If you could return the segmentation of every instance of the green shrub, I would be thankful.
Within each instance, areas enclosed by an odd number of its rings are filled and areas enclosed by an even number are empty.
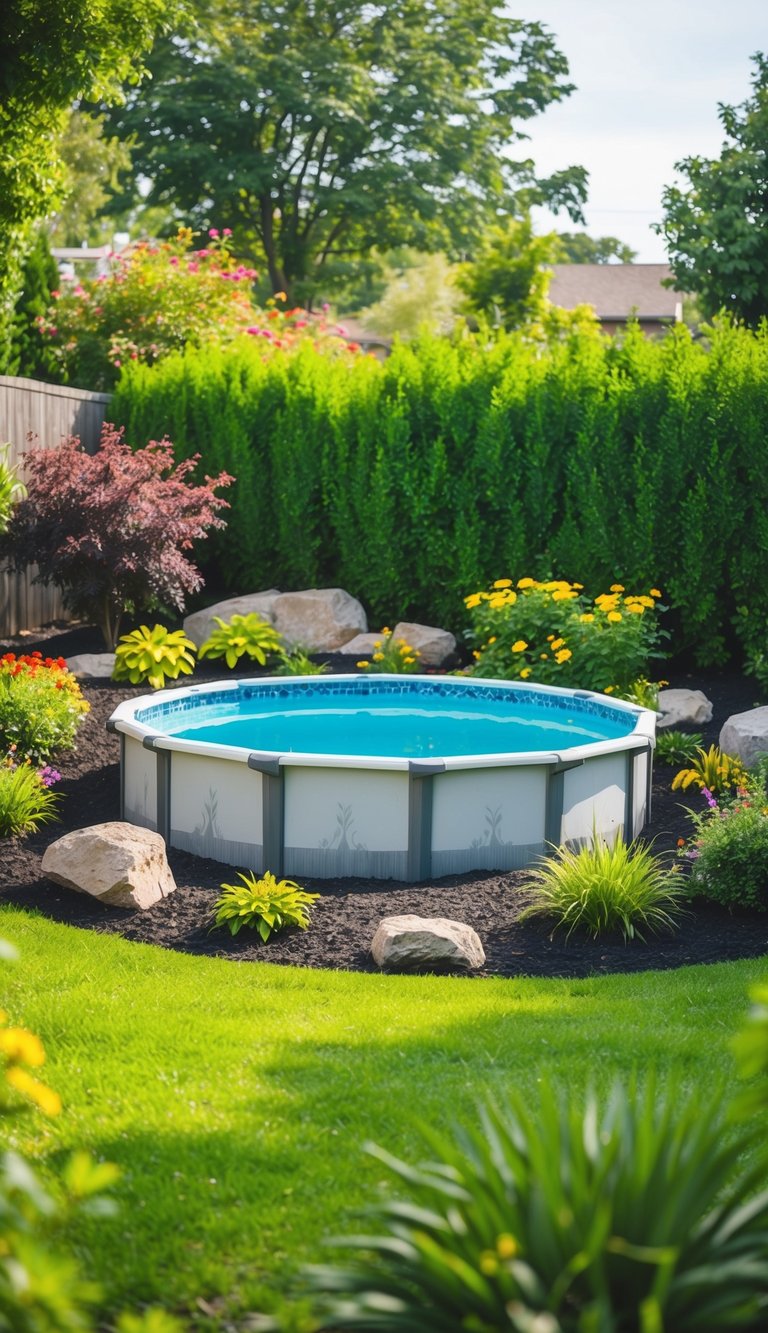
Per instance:
[[[17,471],[9,462],[10,444],[0,445],[0,532],[4,532],[8,525],[14,506],[26,493],[26,489],[18,478]]]
[[[768,910],[768,800],[764,786],[748,777],[747,784],[733,799],[717,800],[711,791],[705,791],[707,809],[705,813],[691,812],[695,833],[690,843],[681,849],[683,859],[690,863],[690,892],[729,908],[750,908],[762,911]]]
[[[218,627],[198,649],[198,657],[224,658],[229,668],[234,668],[243,655],[265,667],[268,656],[279,652],[282,646],[282,637],[268,621],[253,613],[245,615],[234,614],[230,621],[226,622],[218,616],[214,617]]]
[[[290,880],[277,881],[273,874],[266,872],[259,880],[252,873],[238,875],[243,884],[221,884],[222,891],[214,906],[215,926],[227,924],[233,936],[244,926],[257,929],[263,941],[267,941],[272,933],[291,925],[305,930],[309,925],[311,906],[321,895],[307,892]]]
[[[113,679],[117,681],[127,680],[134,684],[147,681],[153,689],[162,689],[166,678],[177,679],[180,674],[191,675],[195,665],[195,645],[182,630],[172,631],[156,623],[151,630],[145,625],[121,637],[116,648]]]
[[[682,764],[690,766],[696,758],[698,752],[703,746],[703,736],[699,733],[687,733],[674,729],[659,731],[656,737],[655,757],[657,762],[671,766]]]
[[[533,1098],[512,1092],[505,1104],[481,1104],[477,1123],[444,1139],[427,1131],[431,1159],[414,1164],[396,1159],[377,1147],[368,1149],[395,1179],[397,1190],[383,1192],[365,1234],[339,1238],[357,1253],[353,1260],[312,1270],[310,1280],[326,1296],[321,1329],[353,1329],[356,1333],[438,1329],[443,1333],[491,1333],[504,1329],[524,1333],[585,1333],[589,1331],[636,1330],[640,1333],[708,1333],[729,1328],[759,1331],[768,1319],[768,1263],[765,1246],[768,1206],[758,1128],[726,1128],[722,1091],[684,1090],[679,1082],[662,1089],[649,1078],[643,1087],[615,1085],[603,1100],[589,1094],[584,1104],[544,1084]]]
[[[89,706],[82,696],[77,680],[67,668],[63,658],[43,658],[39,651],[29,655],[17,656],[9,652],[0,658],[0,753],[12,752],[16,763],[29,759],[33,765],[43,765],[53,754],[72,749],[75,744],[77,730]]]
[[[279,655],[279,664],[274,669],[274,674],[280,676],[310,676],[324,674],[329,670],[329,663],[316,663],[305,650],[298,646],[294,646],[290,652],[280,651]]]
[[[56,818],[58,799],[36,769],[29,764],[14,765],[0,762],[0,837],[23,835]]]
[[[520,917],[542,916],[552,919],[554,930],[565,928],[568,938],[574,930],[584,930],[594,938],[618,928],[626,940],[636,937],[643,939],[645,930],[673,929],[680,913],[684,891],[677,871],[664,869],[648,847],[625,843],[619,834],[611,846],[595,834],[591,844],[576,851],[563,847],[532,871],[527,885],[532,891],[532,900]]]
[[[675,776],[672,783],[672,790],[685,790],[694,785],[715,795],[731,792],[744,785],[747,779],[747,771],[740,759],[723,752],[713,744],[706,750],[697,745],[694,759],[688,768],[680,770]]]

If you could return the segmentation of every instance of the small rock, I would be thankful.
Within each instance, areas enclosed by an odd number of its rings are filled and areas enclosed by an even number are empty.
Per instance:
[[[383,640],[381,634],[371,633],[357,635],[352,639],[345,643],[337,650],[339,654],[348,655],[354,658],[365,658],[369,659],[376,650],[375,645]]]
[[[79,679],[111,678],[115,663],[115,652],[105,652],[103,653],[86,653],[72,656],[66,660],[67,668]]]
[[[86,893],[111,906],[147,909],[175,890],[176,886],[166,856],[164,839],[156,832],[121,821],[113,821],[72,831],[48,846],[42,861],[42,873],[54,882],[79,892]]]
[[[253,594],[243,595],[220,602],[196,612],[186,617],[183,623],[184,631],[198,649],[218,627],[214,618],[215,616],[228,623],[235,614],[243,616],[253,613],[274,624],[273,609],[275,601],[281,594],[276,588]]]
[[[749,711],[733,715],[726,720],[720,732],[719,745],[723,752],[740,758],[746,767],[751,767],[760,756],[768,754],[768,707],[760,707]]]
[[[443,918],[424,918],[410,914],[385,918],[379,924],[370,949],[378,967],[401,970],[421,969],[429,967],[475,969],[481,967],[486,960],[482,944],[474,929],[463,923]]]
[[[658,696],[659,712],[657,720],[657,728],[662,729],[686,727],[695,728],[711,721],[713,714],[712,704],[701,690],[679,689],[661,689]]]
[[[456,652],[456,640],[453,634],[443,629],[409,622],[398,622],[393,631],[394,640],[403,639],[410,646],[418,651],[420,662],[426,666],[441,666]]]
[[[361,603],[341,588],[313,589],[280,594],[275,598],[271,611],[273,625],[284,637],[287,647],[299,645],[309,652],[334,651],[358,634],[368,630],[366,613]]]

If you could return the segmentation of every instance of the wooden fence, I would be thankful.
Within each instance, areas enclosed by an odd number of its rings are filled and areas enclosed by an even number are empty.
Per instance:
[[[96,451],[109,400],[109,395],[47,384],[30,379],[0,376],[0,444],[10,444],[9,460],[12,465],[22,464],[21,455],[28,449],[57,447],[62,438],[77,434],[88,452]],[[0,642],[24,629],[33,629],[54,620],[67,618],[60,595],[55,589],[32,583],[36,568],[30,567],[22,576],[0,572]]]

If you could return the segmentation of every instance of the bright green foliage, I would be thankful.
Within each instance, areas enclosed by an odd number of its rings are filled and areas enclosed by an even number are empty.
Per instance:
[[[67,668],[63,658],[44,658],[39,654],[17,656],[9,652],[0,658],[0,753],[12,752],[17,763],[28,759],[35,765],[42,765],[54,754],[74,748],[78,728],[89,708],[75,677]]]
[[[276,879],[269,871],[258,879],[253,873],[239,874],[242,884],[221,884],[222,891],[214,906],[216,925],[228,925],[233,936],[244,926],[255,927],[263,941],[267,941],[272,933],[289,926],[306,929],[310,922],[311,906],[321,895],[304,891],[294,881]]]
[[[534,234],[530,217],[520,220],[509,220],[505,226],[495,226],[488,231],[473,258],[457,274],[456,285],[465,294],[469,311],[484,316],[491,324],[510,329],[520,328],[541,317],[552,275],[549,266],[559,255],[556,233],[540,236]]]
[[[280,652],[283,642],[282,635],[276,631],[272,624],[255,613],[244,615],[235,614],[228,623],[219,617],[213,617],[218,626],[199,648],[198,657],[225,658],[228,667],[233,668],[243,656],[265,667],[269,655]]]
[[[48,788],[42,780],[38,771],[30,764],[23,763],[15,766],[0,762],[0,837],[18,836],[32,831],[56,818],[59,797]]]
[[[697,746],[691,766],[678,772],[672,782],[672,790],[687,790],[690,786],[695,785],[702,789],[706,788],[713,795],[727,793],[745,785],[747,778],[747,771],[739,758],[722,752],[719,747],[712,744],[706,752],[703,747]]]
[[[305,650],[297,645],[289,652],[283,651],[279,652],[279,665],[274,668],[274,674],[280,676],[305,676],[326,674],[329,669],[328,663],[316,663]]]
[[[625,264],[632,263],[637,257],[637,253],[616,237],[610,236],[594,238],[583,232],[557,232],[559,251],[556,257],[556,262],[566,262],[580,264],[604,264],[616,261]]]
[[[655,709],[658,690],[640,674],[658,654],[658,645],[663,634],[657,620],[659,589],[640,594],[627,593],[622,585],[612,583],[610,591],[589,600],[580,584],[557,579],[541,582],[525,576],[514,585],[512,579],[497,579],[489,590],[473,593],[464,599],[471,618],[470,640],[475,644],[473,675],[576,687],[615,694]]]
[[[681,848],[681,858],[690,863],[690,889],[692,893],[731,908],[745,908],[768,912],[768,798],[764,784],[746,776],[735,797],[708,798],[706,813],[691,812],[695,833],[690,845]]]
[[[620,930],[626,941],[635,937],[644,939],[644,932],[675,928],[685,894],[678,871],[664,869],[648,847],[626,843],[620,833],[610,845],[595,833],[590,844],[576,851],[563,847],[531,872],[528,886],[532,892],[532,900],[520,917],[540,916],[552,919],[554,930],[566,928],[567,937],[575,930],[583,930],[595,938],[610,931]]]
[[[9,464],[10,444],[0,445],[0,532],[5,532],[15,504],[26,495],[26,489],[19,479],[16,468]]]
[[[736,1099],[734,1108],[737,1114],[746,1118],[768,1110],[768,983],[764,982],[750,989],[751,1007],[746,1021],[732,1043],[740,1076],[744,1079],[754,1080],[751,1086],[743,1091]]]
[[[166,678],[177,679],[181,674],[190,675],[195,665],[195,645],[182,630],[171,631],[159,624],[155,624],[151,630],[145,625],[121,637],[116,648],[116,659],[113,674],[114,681],[127,680],[134,684],[147,681],[153,689],[163,688]]]
[[[11,345],[5,369],[6,374],[50,381],[58,380],[56,359],[39,326],[51,303],[51,293],[59,288],[59,274],[58,265],[51,254],[47,232],[42,228],[37,234],[25,260],[22,272],[22,288],[15,305],[11,329]]]
[[[453,339],[420,338],[396,348],[383,365],[366,356],[343,362],[303,348],[296,356],[263,360],[258,345],[173,355],[151,370],[133,362],[120,381],[111,409],[137,442],[169,433],[182,457],[201,452],[205,469],[236,474],[226,536],[209,546],[225,589],[342,586],[364,602],[374,624],[392,616],[463,632],[462,598],[505,573],[548,579],[551,569],[596,591],[617,581],[634,590],[658,586],[664,591],[678,652],[692,649],[709,666],[723,659],[738,605],[747,607],[754,625],[768,621],[768,584],[763,553],[768,547],[768,470],[765,465],[765,423],[768,418],[768,332],[718,326],[708,343],[697,342],[681,327],[656,343],[632,326],[621,339],[607,339],[590,324],[580,324],[549,343],[503,332],[493,342],[467,335]]]
[[[670,766],[682,764],[688,766],[695,761],[698,752],[703,746],[703,736],[699,733],[688,733],[674,729],[659,731],[656,738],[655,755],[656,762],[666,764]]]
[[[368,1151],[396,1177],[397,1191],[381,1192],[369,1234],[345,1236],[342,1243],[360,1253],[351,1263],[313,1269],[314,1287],[329,1295],[330,1314],[320,1322],[323,1329],[412,1333],[424,1329],[484,1333],[587,1333],[592,1330],[707,1333],[723,1329],[760,1330],[768,1317],[768,1265],[764,1240],[768,1217],[763,1155],[747,1155],[763,1137],[757,1126],[727,1132],[722,1107],[723,1091],[685,1090],[678,1079],[663,1087],[650,1078],[642,1086],[615,1084],[606,1098],[589,1094],[584,1103],[544,1082],[532,1097],[514,1091],[504,1102],[482,1102],[473,1125],[456,1127],[450,1138],[427,1131],[431,1160],[411,1164],[373,1146]]]
[[[382,638],[374,642],[374,649],[371,660],[362,660],[357,662],[358,667],[371,674],[413,674],[420,670],[420,653],[401,637],[395,638],[394,632],[385,627],[381,631]]]
[[[741,106],[719,105],[719,116],[727,137],[718,159],[688,158],[676,164],[675,170],[687,178],[687,186],[668,186],[662,194],[666,217],[656,229],[667,241],[670,262],[679,290],[696,293],[702,313],[710,317],[722,308],[754,327],[768,312],[768,58],[756,52],[751,95]]]
[[[346,0],[243,0],[235,6],[195,3],[197,28],[159,42],[149,62],[153,80],[128,94],[127,106],[110,117],[118,135],[132,144],[136,175],[152,182],[149,204],[170,202],[192,225],[227,225],[265,261],[272,289],[302,300],[325,288],[326,274],[373,249],[409,244],[423,250],[466,250],[489,218],[543,201],[579,220],[586,191],[586,172],[570,166],[545,179],[537,179],[532,162],[506,151],[520,140],[525,122],[571,93],[567,62],[542,24],[515,19],[497,0],[456,0],[438,6],[421,0],[383,0],[373,7]]]

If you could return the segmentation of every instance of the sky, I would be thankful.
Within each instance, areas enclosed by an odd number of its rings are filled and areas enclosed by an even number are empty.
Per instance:
[[[752,54],[768,50],[768,3],[764,0],[508,0],[507,11],[519,18],[540,21],[557,37],[560,50],[566,55],[577,91],[558,105],[552,106],[525,126],[531,140],[523,146],[542,175],[574,163],[586,166],[590,176],[585,228],[593,235],[615,235],[638,252],[636,262],[665,262],[664,241],[650,230],[650,224],[662,218],[662,188],[675,182],[674,163],[688,156],[718,157],[725,137],[718,115],[718,103],[740,104],[751,94]],[[536,229],[578,230],[563,212],[555,218],[545,210],[535,210]]]

